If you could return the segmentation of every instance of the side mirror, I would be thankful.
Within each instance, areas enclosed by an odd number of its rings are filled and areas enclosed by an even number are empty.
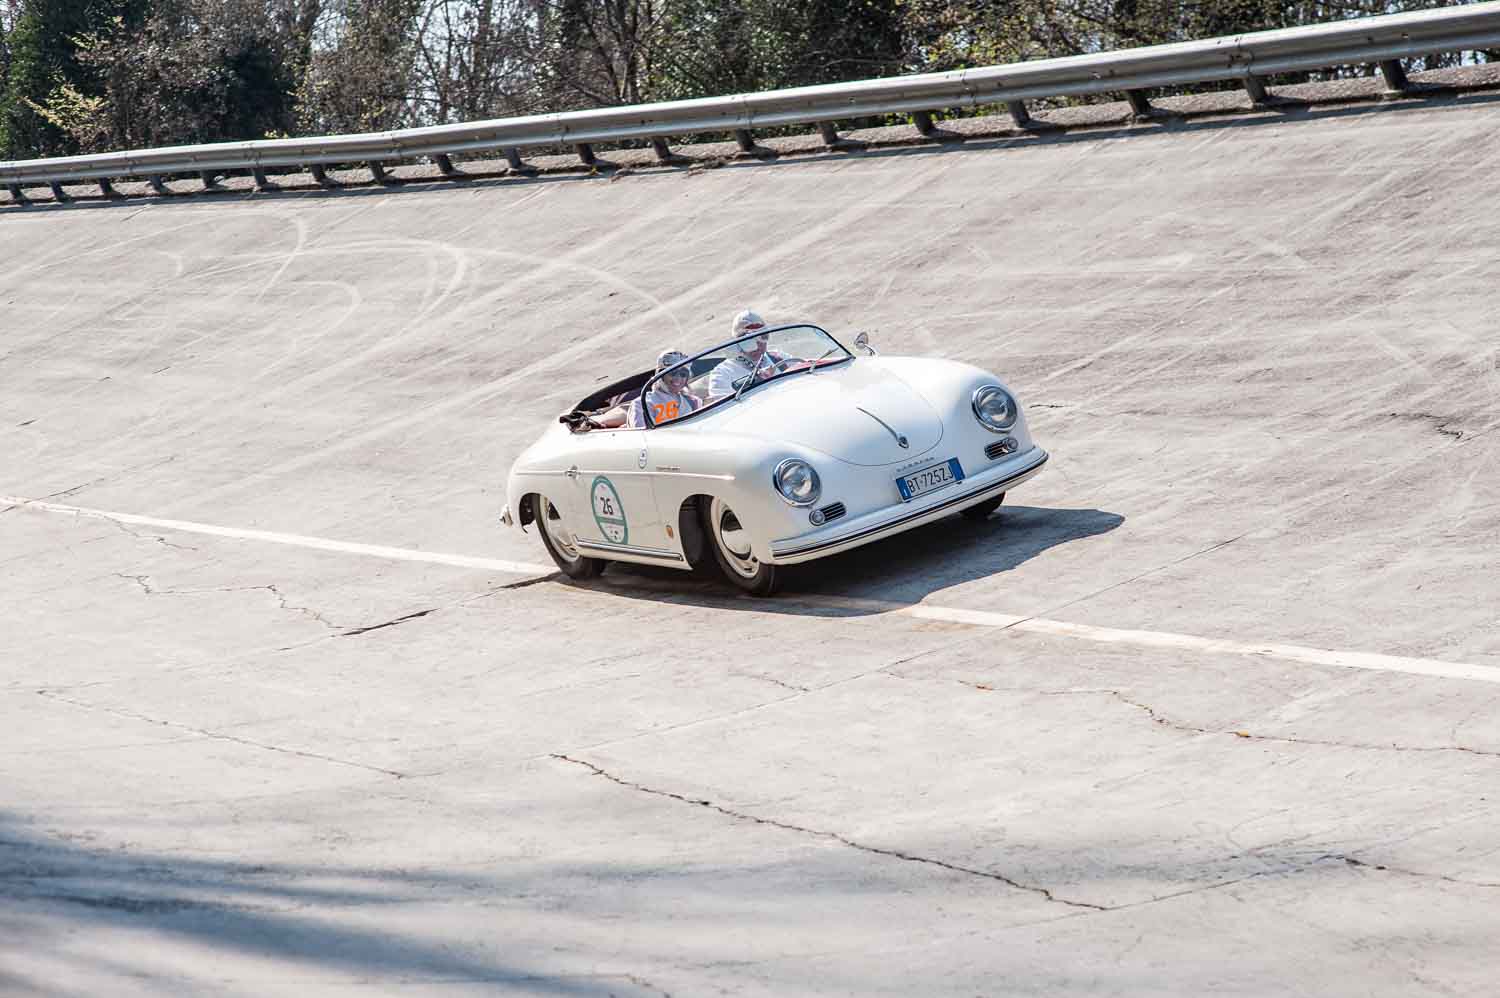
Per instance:
[[[865,351],[868,355],[873,356],[877,355],[877,351],[870,346],[868,333],[861,331],[856,337],[853,344],[859,349]]]

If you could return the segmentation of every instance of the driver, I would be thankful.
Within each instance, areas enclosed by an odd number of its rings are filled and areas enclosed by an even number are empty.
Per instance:
[[[787,359],[774,352],[767,356],[768,335],[762,335],[736,344],[733,353],[711,371],[707,392],[709,398],[714,399],[735,393],[737,383],[758,369],[763,377],[778,364]],[[754,311],[747,308],[736,315],[732,322],[732,336],[737,339],[765,328],[765,321]]]
[[[650,405],[651,426],[675,420],[702,407],[703,401],[688,391],[691,369],[686,363],[688,356],[680,351],[668,350],[659,355],[656,362],[656,372],[659,378],[644,397],[636,399],[629,407],[627,423],[628,428],[645,428],[644,405]]]

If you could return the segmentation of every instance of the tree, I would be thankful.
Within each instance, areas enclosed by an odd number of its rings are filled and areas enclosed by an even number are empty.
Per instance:
[[[939,0],[233,0],[0,0],[0,156],[23,158],[102,149],[290,134],[325,134],[727,94],[1062,56],[1241,33],[1431,6],[1432,0]],[[1460,56],[1448,52],[1419,60],[1422,69],[1453,65]],[[1367,66],[1273,80],[1371,72]]]
[[[98,88],[97,96],[67,84],[60,85],[36,109],[50,124],[69,135],[72,144],[84,151],[258,138],[287,132],[295,123],[294,93],[296,81],[288,71],[295,63],[261,0],[157,0],[149,17],[133,32],[118,16],[106,29],[75,38],[77,58]]]
[[[542,109],[535,73],[536,61],[529,56],[537,47],[538,24],[534,4],[525,0],[429,0],[417,30],[416,62],[411,90],[412,109],[417,120],[442,123],[530,113]]]
[[[422,0],[326,0],[324,10],[329,17],[313,44],[311,56],[298,93],[300,128],[313,133],[361,132],[399,127],[411,121],[412,81],[415,63],[418,19],[422,12]]]
[[[0,107],[0,151],[12,157],[65,155],[78,150],[74,139],[41,111],[59,88],[67,87],[82,98],[98,98],[99,88],[89,69],[80,62],[78,39],[88,35],[138,23],[149,0],[11,0],[7,4],[6,73]]]

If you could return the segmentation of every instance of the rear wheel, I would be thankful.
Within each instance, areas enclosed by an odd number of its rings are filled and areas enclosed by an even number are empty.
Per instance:
[[[720,499],[716,498],[701,506],[705,511],[705,527],[715,557],[727,578],[738,587],[753,595],[764,596],[772,594],[780,582],[777,566],[760,563],[753,553],[749,537],[733,510]]]
[[[606,564],[603,560],[582,555],[576,545],[576,539],[565,523],[554,505],[543,496],[535,496],[534,501],[541,538],[549,554],[562,572],[573,579],[586,579],[598,576]]]
[[[1002,503],[1005,497],[1005,492],[962,510],[960,514],[971,520],[980,521],[986,520]]]

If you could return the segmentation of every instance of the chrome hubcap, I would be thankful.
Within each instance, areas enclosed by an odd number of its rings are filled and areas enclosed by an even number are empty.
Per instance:
[[[747,578],[753,578],[759,570],[758,560],[752,554],[749,536],[732,510],[720,500],[715,499],[711,509],[711,520],[716,541],[727,562],[738,573]]]
[[[544,515],[539,518],[543,529],[559,553],[568,561],[577,561],[580,556],[571,533],[567,530],[556,508],[550,501],[543,499],[546,509]]]

